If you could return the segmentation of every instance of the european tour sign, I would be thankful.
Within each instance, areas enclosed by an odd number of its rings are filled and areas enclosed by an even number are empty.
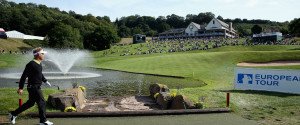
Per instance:
[[[241,68],[239,67],[235,69],[235,79],[234,81],[235,89],[240,90],[259,90],[272,91],[288,93],[300,94],[300,70],[289,70],[269,69],[265,69],[245,68]]]

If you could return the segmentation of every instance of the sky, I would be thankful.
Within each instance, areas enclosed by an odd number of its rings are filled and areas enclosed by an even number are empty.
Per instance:
[[[60,9],[68,12],[70,10],[82,15],[91,14],[95,16],[109,16],[112,21],[115,21],[116,18],[133,15],[137,14],[141,16],[151,16],[156,18],[159,16],[165,16],[169,15],[174,14],[184,17],[188,14],[195,14],[197,15],[202,12],[210,12],[214,13],[216,17],[219,15],[226,19],[226,18],[233,19],[237,18],[244,19],[259,19],[275,21],[279,22],[290,21],[296,18],[300,18],[300,0],[8,0],[18,3],[32,3],[41,4],[45,5],[49,7],[56,7]]]

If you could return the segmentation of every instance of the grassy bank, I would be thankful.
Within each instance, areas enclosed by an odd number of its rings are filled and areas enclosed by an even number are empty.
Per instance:
[[[25,49],[32,48],[31,46],[23,42],[23,40],[19,39],[13,39],[7,38],[9,39],[0,39],[0,51],[4,50],[7,54],[10,51],[19,51]]]
[[[1,93],[0,94],[1,103],[0,104],[0,114],[6,114],[10,111],[15,110],[18,106],[19,103],[18,102],[19,98],[22,98],[24,104],[28,99],[28,93],[26,89],[24,89],[24,92],[22,96],[19,96],[17,93],[17,88],[0,88]],[[46,100],[47,100],[49,94],[55,93],[60,91],[56,89],[50,89],[46,88],[48,89],[43,89],[43,93]],[[35,106],[24,112],[24,113],[33,112],[38,112],[38,109],[36,104]],[[47,112],[50,111],[58,111],[48,107],[47,108]]]
[[[7,54],[0,54],[0,68],[8,68],[18,66],[20,65],[18,63],[23,61],[20,61],[22,55],[11,54],[5,53]]]

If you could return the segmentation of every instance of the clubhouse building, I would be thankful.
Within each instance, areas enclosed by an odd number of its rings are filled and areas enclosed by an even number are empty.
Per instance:
[[[236,32],[232,26],[232,23],[227,24],[224,22],[216,18],[214,18],[206,25],[202,25],[192,22],[185,28],[171,29],[167,31],[163,32],[159,34],[159,39],[175,39],[194,38],[206,38],[217,37],[230,38],[234,38],[238,37],[237,33]]]
[[[262,32],[264,33],[257,34],[253,34],[253,41],[256,42],[260,43],[265,42],[275,42],[279,41],[283,39],[283,36],[281,32],[266,32],[268,33]]]

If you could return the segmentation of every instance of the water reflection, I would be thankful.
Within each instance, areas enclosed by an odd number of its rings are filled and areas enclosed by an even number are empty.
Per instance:
[[[77,83],[80,85],[84,86],[88,89],[87,94],[89,97],[103,95],[108,96],[141,95],[148,95],[149,91],[149,85],[153,83],[159,83],[166,84],[170,88],[195,87],[199,87],[204,85],[202,81],[190,80],[179,78],[166,77],[149,75],[139,74],[130,73],[117,71],[97,69],[88,69],[72,69],[71,72],[88,72],[92,73],[101,74],[102,76],[90,78],[65,79],[53,79],[49,80],[52,85],[58,86],[62,89],[67,88],[71,88],[73,83]],[[13,87],[18,88],[18,84],[14,83],[20,79],[14,79],[0,78],[0,87]],[[1,69],[0,72],[0,77],[5,74],[9,73],[9,71]],[[19,71],[11,71],[14,72],[21,72]],[[45,74],[46,79],[48,74]]]

